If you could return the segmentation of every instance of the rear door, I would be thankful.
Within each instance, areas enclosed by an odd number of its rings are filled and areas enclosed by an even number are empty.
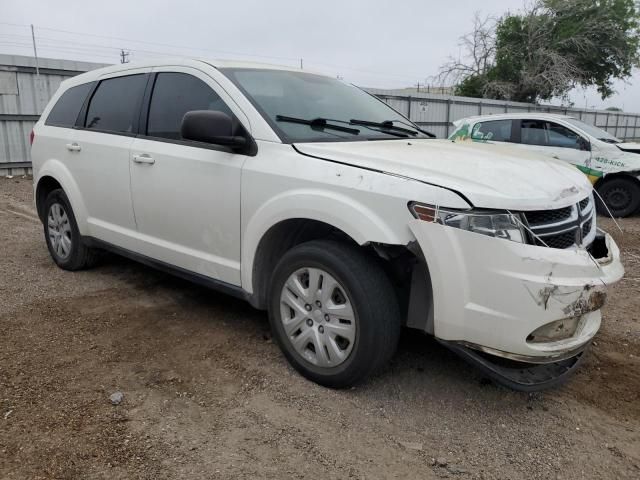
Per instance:
[[[132,248],[132,237],[137,229],[133,214],[130,187],[129,156],[131,145],[137,133],[140,107],[142,103],[150,69],[129,71],[108,77],[101,78],[85,105],[73,141],[73,147],[77,149],[76,164],[74,175],[85,201],[88,213],[88,226],[90,235],[116,245],[126,248]]]
[[[94,83],[90,82],[68,88],[60,97],[52,108],[43,124],[37,125],[37,140],[32,148],[32,152],[34,172],[38,171],[44,160],[53,159],[60,160],[73,175],[80,164],[77,149],[74,143],[76,134],[75,126],[83,106],[94,87]]]
[[[235,153],[226,147],[183,140],[180,133],[182,118],[186,112],[196,110],[215,110],[224,112],[248,126],[248,122],[239,109],[213,79],[204,73],[190,67],[159,67],[154,70],[141,121],[141,135],[132,143],[130,164],[133,203],[139,234],[139,252],[152,258],[234,285],[240,285],[240,188],[241,172],[246,156]]]

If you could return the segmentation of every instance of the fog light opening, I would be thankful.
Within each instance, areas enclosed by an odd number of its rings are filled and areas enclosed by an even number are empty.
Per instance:
[[[582,316],[575,316],[554,321],[544,325],[530,333],[526,338],[526,343],[547,343],[565,340],[574,336],[578,327],[581,317]]]

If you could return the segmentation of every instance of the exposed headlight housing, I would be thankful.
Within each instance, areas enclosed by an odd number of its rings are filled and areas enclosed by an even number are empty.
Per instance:
[[[410,201],[408,206],[413,216],[418,219],[457,228],[493,237],[523,243],[527,242],[526,231],[518,215],[507,212],[470,210],[457,210],[442,208]]]

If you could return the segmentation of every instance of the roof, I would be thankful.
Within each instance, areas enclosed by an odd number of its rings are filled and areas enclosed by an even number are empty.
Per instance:
[[[174,58],[173,57],[130,62],[123,64],[117,64],[95,69],[74,77],[65,82],[67,86],[71,86],[87,82],[96,80],[103,76],[142,68],[146,68],[168,66],[188,66],[196,68],[200,67],[227,68],[250,68],[268,70],[279,70],[300,72],[301,70],[295,67],[255,62],[224,60],[218,60],[178,57]],[[325,74],[310,70],[305,69],[304,72],[326,76]]]

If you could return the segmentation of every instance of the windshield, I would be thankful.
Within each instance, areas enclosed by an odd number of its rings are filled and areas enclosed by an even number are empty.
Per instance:
[[[620,143],[621,141],[617,138],[606,131],[597,127],[583,122],[577,119],[573,118],[567,118],[566,121],[579,128],[591,136],[608,143]]]
[[[333,78],[309,73],[281,70],[228,68],[220,70],[237,85],[269,123],[283,142],[350,141],[396,139],[400,137],[427,138],[417,127],[383,102],[354,86]],[[403,125],[410,131],[410,135],[398,128]],[[368,123],[381,124],[385,121],[385,126]],[[366,121],[358,123],[351,120]],[[336,126],[344,127],[337,130]]]

